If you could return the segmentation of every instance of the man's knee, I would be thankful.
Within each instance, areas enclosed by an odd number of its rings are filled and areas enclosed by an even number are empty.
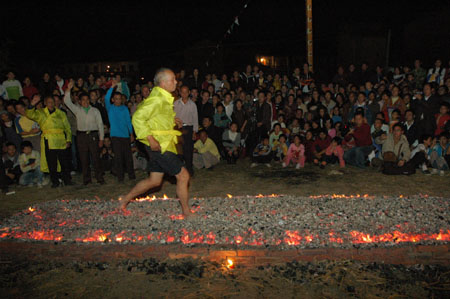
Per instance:
[[[186,182],[188,181],[190,176],[189,177],[189,173],[185,167],[182,167],[181,171],[176,175],[177,180],[181,182]]]

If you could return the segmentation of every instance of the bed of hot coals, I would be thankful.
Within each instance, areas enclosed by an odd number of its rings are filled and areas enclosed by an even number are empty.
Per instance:
[[[305,197],[276,195],[234,196],[229,194],[223,197],[191,199],[192,209],[197,217],[187,220],[183,219],[177,199],[149,197],[139,199],[131,203],[127,211],[120,210],[120,201],[96,198],[88,199],[49,201],[35,205],[3,221],[0,225],[0,240],[10,239],[70,242],[85,242],[157,244],[181,243],[186,244],[235,245],[243,247],[258,246],[277,246],[281,248],[303,247],[314,248],[326,246],[349,247],[359,244],[359,246],[393,246],[400,243],[408,242],[429,244],[450,242],[450,199],[432,197],[421,195],[410,197],[378,197],[366,195],[325,195]]]

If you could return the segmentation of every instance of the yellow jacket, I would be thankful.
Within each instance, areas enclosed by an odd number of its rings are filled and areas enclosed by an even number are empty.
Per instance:
[[[138,140],[147,145],[150,145],[146,137],[152,135],[160,144],[162,153],[169,151],[177,154],[176,146],[177,142],[177,136],[181,135],[181,131],[174,130],[175,122],[175,114],[173,107],[174,98],[169,92],[159,87],[154,87],[148,98],[139,104],[132,118],[132,123]]]
[[[54,112],[50,114],[48,108],[38,109],[26,109],[26,116],[38,123],[42,131],[41,138],[41,171],[48,172],[48,168],[45,153],[45,140],[47,140],[49,149],[66,149],[66,142],[72,142],[71,128],[66,115],[62,110],[56,108]],[[58,169],[59,171],[59,164]]]
[[[209,152],[215,156],[219,161],[220,159],[220,154],[214,142],[209,138],[207,138],[204,144],[201,140],[197,140],[194,145],[194,148],[197,149],[197,150],[199,154],[203,154],[207,152]]]

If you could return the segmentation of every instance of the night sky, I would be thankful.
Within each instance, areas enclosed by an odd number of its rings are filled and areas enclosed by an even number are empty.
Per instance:
[[[123,0],[121,4],[100,4],[93,0],[88,6],[83,2],[69,1],[60,1],[50,4],[40,0],[26,5],[19,1],[9,2],[1,19],[2,34],[1,41],[8,39],[13,42],[11,49],[11,58],[14,63],[35,63],[50,62],[55,63],[119,59],[140,59],[152,57],[164,57],[180,52],[199,41],[208,39],[214,42],[220,41],[233,20],[247,1],[185,1],[181,4],[168,1],[158,1],[156,5],[150,5],[155,1],[147,1],[143,4],[132,4]],[[379,24],[386,28],[394,28],[392,36],[401,31],[404,24],[425,14],[436,12],[449,7],[450,1],[438,0],[434,1],[355,1],[315,0],[314,4],[314,35],[316,55],[330,55],[334,51],[335,37],[340,24],[346,23],[358,29],[358,23]],[[265,49],[275,52],[291,51],[303,53],[305,46],[304,35],[305,29],[304,0],[268,1],[252,0],[239,18],[240,26],[236,28],[232,35],[224,41],[224,46],[242,45]]]

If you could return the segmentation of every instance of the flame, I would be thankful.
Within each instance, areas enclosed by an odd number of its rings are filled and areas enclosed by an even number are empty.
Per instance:
[[[84,238],[79,238],[75,239],[76,241],[81,242],[104,242],[108,240],[109,241],[110,232],[106,232],[106,233],[102,230],[101,229],[95,231],[86,237]]]
[[[227,197],[231,199],[233,196],[231,194],[227,194]]]
[[[168,200],[169,199],[167,195],[165,193],[163,196],[163,200]]]
[[[234,267],[234,262],[230,259],[228,258],[226,261],[226,267],[229,269],[233,269]]]
[[[29,207],[28,210],[29,212],[33,212],[37,209],[30,207]]]

